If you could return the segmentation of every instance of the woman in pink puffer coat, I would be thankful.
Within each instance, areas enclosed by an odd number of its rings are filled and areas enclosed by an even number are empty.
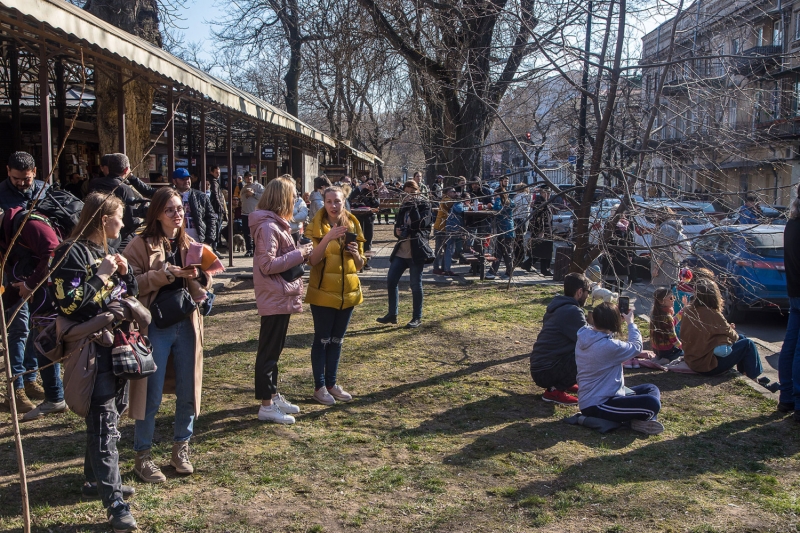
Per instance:
[[[255,369],[255,395],[262,402],[258,414],[259,420],[287,424],[295,423],[295,418],[291,415],[299,413],[299,408],[289,402],[277,392],[278,370],[277,364],[284,345],[291,314],[301,312],[303,288],[302,276],[304,264],[312,252],[312,244],[302,244],[296,247],[291,234],[290,223],[296,198],[296,188],[293,180],[282,177],[268,183],[258,203],[257,210],[249,215],[249,225],[254,242],[253,275],[255,295],[261,323]]]

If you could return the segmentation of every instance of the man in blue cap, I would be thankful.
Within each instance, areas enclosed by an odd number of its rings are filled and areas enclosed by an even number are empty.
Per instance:
[[[172,175],[174,187],[182,196],[182,200],[184,205],[186,229],[187,234],[195,240],[209,245],[212,249],[216,249],[217,223],[217,215],[212,207],[209,197],[202,192],[191,187],[191,176],[186,168],[177,168]]]

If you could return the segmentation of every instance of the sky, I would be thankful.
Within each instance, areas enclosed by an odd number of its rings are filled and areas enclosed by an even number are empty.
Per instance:
[[[187,29],[181,30],[184,35],[184,40],[194,42],[203,41],[206,54],[206,58],[210,58],[209,48],[211,26],[205,23],[207,21],[218,21],[224,19],[224,11],[217,4],[221,3],[220,0],[188,0],[187,3],[188,10],[182,15],[186,20],[178,22],[180,26]]]
[[[213,49],[210,37],[211,27],[206,21],[219,21],[225,19],[225,12],[221,5],[225,4],[227,0],[186,0],[187,9],[183,16],[185,20],[178,23],[183,28],[184,40],[188,42],[203,42],[203,48],[205,52],[203,59],[211,59],[211,54]],[[647,33],[655,28],[657,24],[663,22],[664,17],[654,16],[644,21],[644,27],[640,29]]]

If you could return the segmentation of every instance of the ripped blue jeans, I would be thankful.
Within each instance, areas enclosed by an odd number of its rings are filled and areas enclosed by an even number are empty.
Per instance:
[[[336,384],[337,372],[342,349],[342,344],[354,307],[339,309],[314,305],[312,303],[311,308],[314,325],[314,338],[311,350],[311,359],[315,390],[324,386],[332,387]]]

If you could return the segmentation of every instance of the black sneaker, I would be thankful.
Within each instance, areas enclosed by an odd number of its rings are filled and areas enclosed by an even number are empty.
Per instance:
[[[372,267],[367,263],[366,262],[362,268],[362,270],[367,271],[372,270]]]
[[[107,510],[108,521],[115,533],[127,533],[137,529],[137,525],[135,520],[131,514],[129,509],[129,505],[119,500],[117,500],[111,504]]]
[[[404,327],[407,329],[413,329],[417,328],[421,326],[421,319],[413,319]]]
[[[793,402],[779,402],[777,406],[777,411],[778,411],[782,413],[789,413],[794,411],[795,409],[795,403]]]
[[[383,324],[397,324],[397,316],[395,315],[388,315],[388,314],[382,317],[376,318],[376,322]]]
[[[99,497],[99,495],[96,482],[85,482],[82,487],[81,491],[83,496],[93,498]],[[134,495],[136,491],[134,487],[125,485],[121,485],[121,491],[124,499],[128,499],[130,496]]]

